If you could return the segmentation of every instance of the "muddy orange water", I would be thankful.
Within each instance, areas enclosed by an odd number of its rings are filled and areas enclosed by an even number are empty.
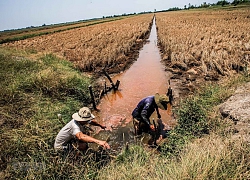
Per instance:
[[[104,96],[98,106],[99,112],[94,112],[96,116],[96,120],[103,124],[107,126],[106,131],[102,131],[95,137],[103,139],[107,139],[110,141],[111,147],[118,147],[123,143],[134,139],[133,134],[134,128],[133,130],[132,118],[131,114],[133,110],[137,105],[140,100],[148,96],[153,95],[157,92],[161,94],[166,94],[168,87],[169,74],[164,70],[164,66],[161,62],[161,58],[159,50],[157,46],[157,35],[155,21],[154,19],[149,39],[142,49],[140,50],[139,57],[130,68],[126,71],[116,76],[112,77],[114,84],[118,79],[120,82],[119,89],[115,92],[113,91]],[[160,110],[163,122],[170,126],[174,123],[171,117],[171,108],[170,105],[167,111]],[[103,78],[103,84],[106,80],[107,85],[111,83],[108,80]],[[152,118],[157,119],[155,111],[151,117]],[[98,131],[99,129],[95,129]]]

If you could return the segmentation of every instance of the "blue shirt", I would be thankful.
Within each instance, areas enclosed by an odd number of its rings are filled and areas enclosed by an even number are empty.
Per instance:
[[[157,108],[158,108],[155,102],[154,97],[155,96],[149,96],[145,98],[140,101],[137,106],[133,111],[132,114],[133,118],[134,118],[147,124],[148,125],[150,125],[150,121],[149,119],[152,114],[155,110]]]

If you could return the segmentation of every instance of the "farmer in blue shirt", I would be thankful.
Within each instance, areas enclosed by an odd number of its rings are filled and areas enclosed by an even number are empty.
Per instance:
[[[165,110],[167,109],[167,104],[169,103],[169,99],[168,96],[164,95],[159,95],[159,93],[157,93],[153,96],[149,96],[143,99],[139,102],[137,106],[133,111],[132,113],[134,126],[135,127],[136,135],[139,135],[143,133],[141,132],[151,133],[149,132],[155,131],[155,129],[154,125],[152,125],[150,121],[150,117],[153,113],[156,110],[158,118],[160,119],[161,117],[158,108]]]

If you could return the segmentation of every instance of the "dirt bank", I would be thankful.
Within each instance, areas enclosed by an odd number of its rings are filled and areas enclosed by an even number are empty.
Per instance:
[[[220,111],[223,116],[231,121],[232,121],[233,137],[234,138],[244,137],[242,138],[249,143],[250,143],[250,82],[248,82],[248,83],[240,87],[238,87],[234,94],[225,102],[219,106]]]

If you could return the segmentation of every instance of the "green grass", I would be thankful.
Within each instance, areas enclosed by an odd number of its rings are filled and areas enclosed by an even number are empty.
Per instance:
[[[240,76],[233,78],[223,85],[214,85],[210,84],[206,85],[193,96],[189,97],[181,102],[176,113],[178,116],[178,125],[171,131],[170,136],[166,138],[165,143],[161,147],[161,154],[155,153],[155,150],[148,151],[148,149],[139,148],[136,146],[132,146],[129,151],[125,151],[118,156],[117,160],[112,163],[104,169],[99,172],[97,179],[108,179],[112,180],[127,179],[196,179],[250,179],[250,155],[250,147],[242,138],[236,139],[231,139],[231,132],[227,130],[230,125],[227,121],[222,118],[216,107],[227,99],[234,92],[235,88],[249,81],[249,76]]]
[[[234,78],[231,77],[224,85],[220,84],[207,84],[196,91],[195,95],[193,95],[188,97],[180,102],[178,109],[174,110],[178,118],[177,117],[178,124],[170,134],[168,139],[168,143],[164,144],[161,150],[166,153],[166,155],[174,155],[178,154],[180,150],[186,143],[195,138],[202,137],[217,129],[221,130],[226,125],[219,120],[221,119],[220,115],[215,113],[215,107],[223,102],[232,95],[235,89],[243,83],[249,81],[249,76],[242,75],[244,76],[237,76]]]
[[[81,73],[75,70],[71,63],[56,57],[50,54],[45,55],[39,58],[30,58],[26,53],[12,52],[1,49],[0,54],[1,67],[0,68],[0,81],[1,85],[0,94],[1,99],[0,103],[1,129],[1,160],[3,164],[3,169],[7,166],[5,177],[16,177],[20,178],[28,176],[29,171],[16,170],[13,164],[22,163],[34,164],[36,162],[46,164],[46,168],[43,172],[31,172],[35,175],[38,175],[42,177],[46,174],[56,171],[56,168],[52,170],[47,169],[47,166],[51,168],[54,163],[58,163],[59,168],[66,162],[55,159],[58,158],[53,149],[54,140],[57,133],[71,118],[72,112],[77,112],[77,110],[83,106],[88,106],[90,103],[90,97],[88,87],[91,83],[91,79],[82,75]],[[62,114],[63,122],[60,122],[57,117],[58,113]],[[65,167],[68,171],[62,170],[66,173],[72,169]],[[73,175],[69,173],[69,176]]]
[[[156,154],[137,146],[131,147],[129,152],[123,154],[127,155],[123,159],[123,161],[115,161],[100,171],[96,179],[122,180],[139,179],[150,179],[154,180],[161,179],[172,179],[176,180],[193,179],[249,179],[250,176],[249,169],[250,162],[249,155],[250,150],[246,143],[242,143],[241,139],[234,141],[230,141],[229,139],[214,134],[204,137],[186,145],[178,156],[173,156],[171,159],[161,154]]]
[[[88,86],[92,83],[92,79],[85,77],[73,67],[71,63],[49,54],[39,57],[33,52],[22,52],[0,48],[0,60],[1,64],[0,71],[0,97],[0,118],[1,144],[0,149],[1,153],[0,174],[1,179],[117,179],[238,179],[250,179],[250,161],[249,156],[250,148],[241,138],[234,140],[230,138],[231,132],[227,130],[229,124],[220,116],[216,106],[227,99],[234,92],[235,88],[249,81],[249,74],[240,75],[230,79],[223,84],[208,84],[191,96],[181,101],[180,106],[176,110],[178,124],[172,131],[160,148],[160,152],[156,153],[156,149],[148,149],[141,145],[130,145],[129,149],[121,152],[116,159],[107,164],[109,161],[101,161],[98,154],[92,154],[75,158],[74,154],[63,158],[54,152],[53,146],[55,138],[58,132],[71,118],[72,112],[76,112],[80,107],[90,105]],[[64,117],[62,122],[57,119],[58,112]]]

